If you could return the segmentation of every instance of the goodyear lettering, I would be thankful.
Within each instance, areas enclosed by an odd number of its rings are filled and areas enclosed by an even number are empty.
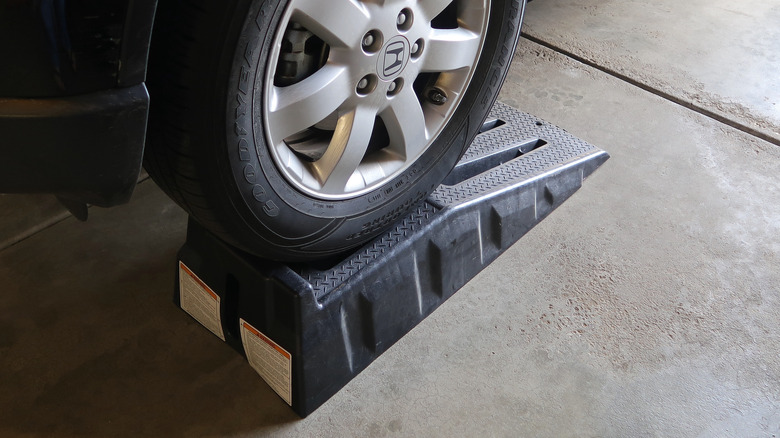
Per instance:
[[[250,149],[249,143],[245,138],[241,138],[238,143],[239,157],[240,161],[247,162],[251,160]]]
[[[247,96],[250,90],[251,67],[254,50],[250,41],[246,46],[244,52],[244,59],[246,64],[241,66],[235,100],[235,114],[234,127],[235,133],[238,138],[237,143],[238,157],[240,161],[245,163],[243,170],[244,180],[253,186],[251,192],[253,198],[262,205],[262,209],[265,214],[271,217],[279,216],[281,211],[274,201],[268,199],[269,195],[265,187],[258,183],[257,169],[252,163],[252,147],[250,141],[245,137],[250,134],[244,126],[251,126],[247,119],[250,110]],[[258,24],[265,13],[261,10],[258,19]]]
[[[249,73],[249,69],[242,65],[240,74],[239,79],[239,89],[243,94],[247,94],[249,85],[248,86]]]
[[[267,5],[263,4],[260,9],[256,18],[255,23],[257,27],[259,30],[263,30],[267,27],[265,26],[266,16],[266,9]]]
[[[279,215],[280,214],[280,210],[276,204],[272,201],[269,201],[264,204],[263,209],[266,214],[271,217],[275,217]]]
[[[245,49],[244,53],[244,57],[247,63],[247,64],[251,65],[253,54],[253,50],[252,45],[248,43]]]
[[[236,119],[239,119],[247,115],[247,111],[246,98],[241,93],[236,95],[237,104],[235,114]]]
[[[244,168],[244,175],[245,179],[248,183],[253,184],[256,182],[256,170],[253,165],[249,164],[247,164]]]
[[[253,189],[253,195],[255,199],[259,202],[264,202],[266,199],[266,190],[260,185],[255,185]]]

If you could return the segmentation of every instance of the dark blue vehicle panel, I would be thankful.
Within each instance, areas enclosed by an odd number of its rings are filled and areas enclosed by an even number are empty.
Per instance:
[[[48,192],[76,202],[107,206],[123,203],[129,199],[140,171],[148,113],[149,98],[144,84],[148,52],[157,0],[0,0],[0,193]]]

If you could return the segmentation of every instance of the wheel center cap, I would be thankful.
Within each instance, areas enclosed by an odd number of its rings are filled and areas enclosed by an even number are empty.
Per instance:
[[[405,69],[410,57],[410,43],[405,37],[398,35],[388,41],[379,54],[377,68],[378,76],[384,81],[390,81],[396,78]]]

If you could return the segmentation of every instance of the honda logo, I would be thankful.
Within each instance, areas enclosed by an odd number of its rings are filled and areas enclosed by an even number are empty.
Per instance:
[[[401,41],[397,41],[388,45],[388,46],[385,52],[384,67],[383,72],[385,76],[392,76],[403,68],[405,56],[405,44]]]
[[[408,60],[410,47],[408,40],[402,36],[396,36],[387,43],[379,57],[377,69],[380,77],[384,80],[391,80],[401,72],[405,67]]]

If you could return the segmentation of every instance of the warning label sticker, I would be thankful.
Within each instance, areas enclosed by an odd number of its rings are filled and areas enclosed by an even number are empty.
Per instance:
[[[225,337],[222,329],[220,311],[221,298],[181,261],[179,263],[179,287],[181,308],[222,340],[225,341]]]
[[[240,318],[240,326],[242,343],[249,363],[280,397],[292,406],[292,383],[291,354],[244,320]]]

